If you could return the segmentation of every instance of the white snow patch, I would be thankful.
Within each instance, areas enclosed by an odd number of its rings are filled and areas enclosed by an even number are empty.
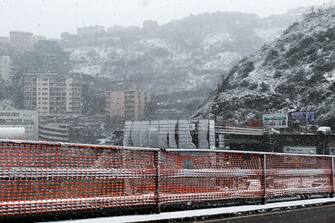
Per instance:
[[[335,82],[335,70],[331,71],[333,72],[329,72],[325,74],[324,75],[325,79],[330,82]]]

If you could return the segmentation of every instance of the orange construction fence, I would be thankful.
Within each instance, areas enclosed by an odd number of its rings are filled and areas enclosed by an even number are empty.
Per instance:
[[[30,216],[38,214],[46,214],[114,209],[141,207],[153,208],[159,210],[161,206],[168,205],[212,203],[247,199],[258,200],[321,193],[334,194],[334,158],[330,156],[310,156],[267,153],[200,150],[166,150],[139,148],[126,148],[122,147],[66,144],[43,143],[23,141],[1,141],[0,146],[0,217],[21,216]]]

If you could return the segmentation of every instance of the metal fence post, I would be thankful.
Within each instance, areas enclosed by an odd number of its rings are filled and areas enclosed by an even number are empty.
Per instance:
[[[263,154],[262,159],[263,159],[262,166],[262,179],[263,189],[262,200],[262,204],[266,204],[266,194],[267,196],[266,191],[267,185],[266,181],[267,175],[267,166],[266,168],[267,163],[266,158],[267,158],[266,154]]]
[[[334,188],[335,190],[334,185],[334,157],[331,157],[331,176],[330,180],[331,184],[331,192],[330,197],[333,198],[334,194]]]
[[[154,156],[155,162],[155,193],[154,191],[155,200],[156,212],[157,214],[161,213],[161,209],[160,194],[160,183],[161,177],[160,173],[161,159],[161,151],[159,150],[157,151],[155,151],[155,158]]]

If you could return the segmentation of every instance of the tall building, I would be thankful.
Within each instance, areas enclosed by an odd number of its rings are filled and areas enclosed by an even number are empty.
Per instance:
[[[1,110],[0,113],[0,126],[3,127],[24,127],[25,129],[26,139],[33,140],[38,140],[38,115],[36,111],[24,110]]]
[[[56,74],[40,73],[33,74],[26,74],[24,77],[24,106],[26,109],[35,110],[41,115],[53,115],[76,114],[80,114],[81,110],[81,82],[80,78],[68,77]]]
[[[32,48],[33,46],[33,33],[20,31],[14,31],[10,32],[10,43],[11,47],[23,52],[24,51]]]
[[[4,81],[8,81],[10,77],[10,57],[8,56],[0,56],[0,79]]]
[[[126,91],[107,91],[105,94],[105,110],[107,114],[112,118],[124,119],[129,120],[137,120],[143,117],[146,104],[150,101],[150,96],[146,92],[139,90],[128,90]]]
[[[25,52],[24,57],[24,67],[25,73],[23,78],[24,82],[24,106],[26,109],[35,110],[41,115],[49,115],[80,114],[81,106],[81,84],[80,77],[76,77],[69,75],[69,56],[58,43],[57,41],[39,40],[39,43],[35,44],[33,49]]]
[[[66,111],[72,113],[76,114],[80,114],[81,112],[81,100],[82,90],[81,85],[82,87],[81,78],[81,77],[75,75],[66,79]]]

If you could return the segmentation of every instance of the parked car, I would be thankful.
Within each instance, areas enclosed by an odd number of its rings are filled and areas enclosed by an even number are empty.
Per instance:
[[[273,128],[270,129],[268,129],[268,130],[264,132],[270,135],[275,135],[280,134],[280,131],[277,130]]]
[[[331,128],[326,126],[321,126],[317,129],[316,133],[317,131],[317,135],[318,134],[330,135],[332,132],[331,133]]]

